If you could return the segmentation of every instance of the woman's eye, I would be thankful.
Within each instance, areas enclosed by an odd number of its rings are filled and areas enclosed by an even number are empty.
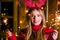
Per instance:
[[[41,15],[36,15],[39,17]]]
[[[42,15],[37,15],[39,17]]]
[[[30,16],[33,18],[34,18],[34,16]]]
[[[31,17],[34,17],[34,15],[31,15]]]

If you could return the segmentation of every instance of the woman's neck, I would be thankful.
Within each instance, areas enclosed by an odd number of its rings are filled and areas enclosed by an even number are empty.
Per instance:
[[[39,25],[32,25],[32,30],[33,32],[37,32],[41,27],[40,23]]]

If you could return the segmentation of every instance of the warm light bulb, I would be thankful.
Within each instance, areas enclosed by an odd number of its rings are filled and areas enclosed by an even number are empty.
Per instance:
[[[5,12],[4,15],[6,15]]]
[[[48,23],[48,21],[45,22]]]
[[[54,21],[54,19],[51,20]]]
[[[20,25],[18,28],[20,29]]]
[[[3,20],[5,24],[7,21],[7,20]]]
[[[56,13],[58,13],[57,10]]]
[[[28,13],[28,10],[24,11],[27,13]]]
[[[60,20],[60,16],[58,16],[58,20]]]
[[[43,28],[46,28],[45,24],[44,26],[43,24]]]
[[[20,21],[20,25],[21,24],[24,22]]]
[[[41,9],[44,9],[42,6]]]
[[[1,15],[3,16],[3,12]]]
[[[2,21],[6,24],[7,24],[7,20],[9,19],[6,18]]]
[[[18,36],[17,33],[16,36]]]
[[[31,14],[28,14],[29,17]]]
[[[60,1],[58,1],[58,6],[60,3]]]

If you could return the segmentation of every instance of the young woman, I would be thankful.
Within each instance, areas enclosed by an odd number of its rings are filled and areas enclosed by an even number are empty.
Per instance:
[[[32,10],[31,8],[27,14],[27,18],[28,26],[26,29],[22,29],[19,34],[19,40],[57,40],[58,35],[58,31],[56,30],[54,30],[51,28],[44,27],[45,23],[45,20],[44,11],[40,9],[34,8],[32,8]]]

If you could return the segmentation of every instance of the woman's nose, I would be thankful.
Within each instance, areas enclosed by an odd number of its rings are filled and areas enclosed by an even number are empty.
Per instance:
[[[36,15],[34,18],[34,20],[38,20]]]

